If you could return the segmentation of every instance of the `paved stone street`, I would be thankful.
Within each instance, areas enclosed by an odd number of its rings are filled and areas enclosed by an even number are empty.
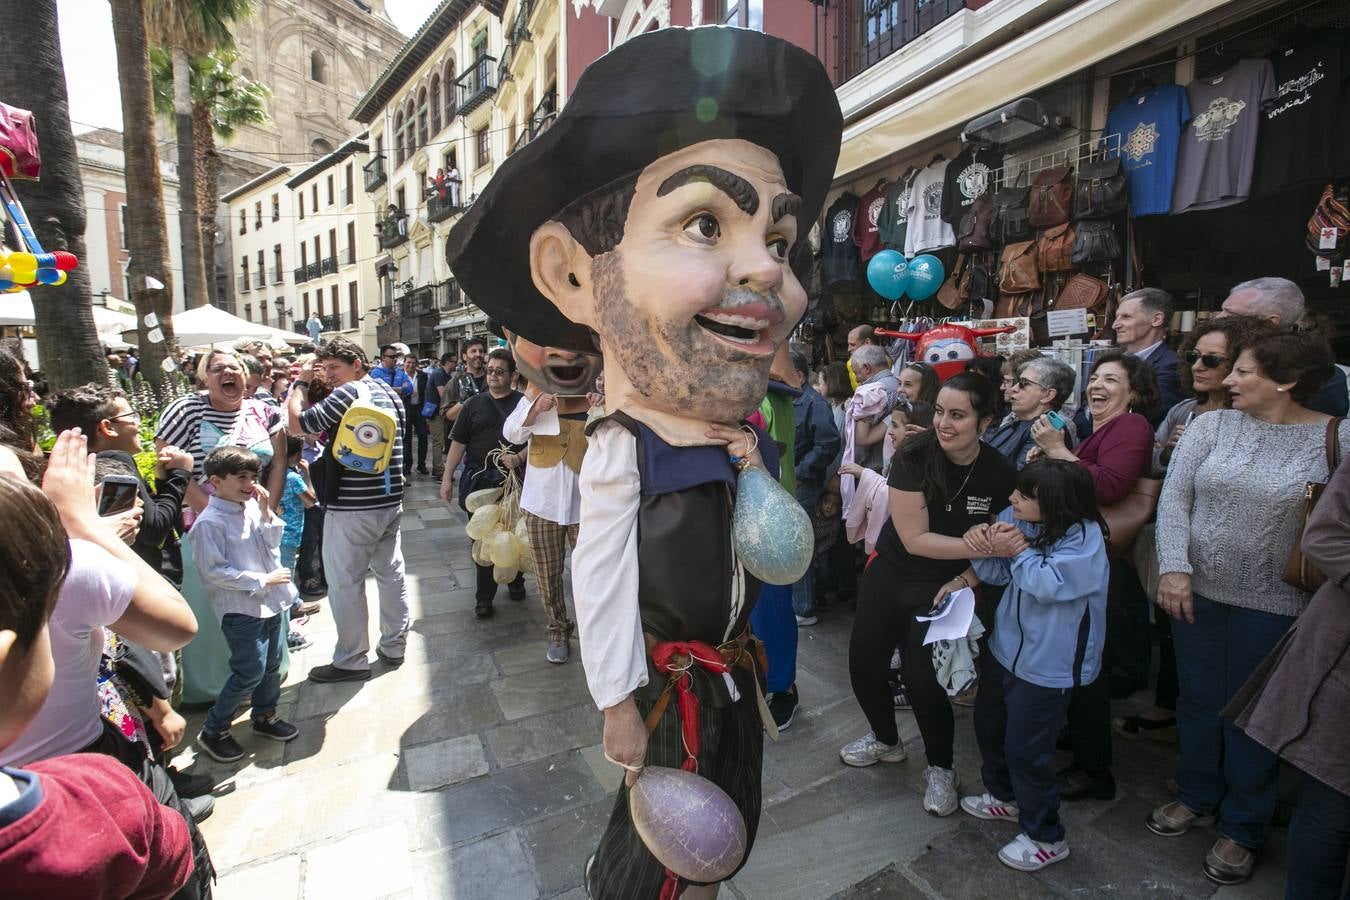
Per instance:
[[[188,749],[177,764],[221,776],[215,814],[202,825],[221,877],[216,892],[221,900],[366,900],[370,898],[582,898],[581,871],[608,815],[621,772],[602,758],[599,717],[586,690],[578,654],[564,667],[544,661],[543,615],[532,578],[526,603],[514,603],[500,590],[495,618],[480,622],[473,614],[473,573],[461,513],[437,501],[431,480],[421,476],[410,492],[402,522],[414,617],[405,664],[396,671],[376,661],[372,680],[363,684],[317,685],[304,681],[308,668],[328,662],[334,629],[327,608],[302,628],[315,644],[293,656],[280,711],[302,730],[287,746],[256,739],[246,727],[235,730],[249,755],[240,765],[222,766]],[[1011,825],[980,822],[960,813],[939,820],[921,811],[923,755],[912,714],[897,714],[912,757],[906,763],[853,770],[839,763],[836,749],[867,729],[849,690],[846,659],[850,613],[832,608],[817,627],[801,630],[798,683],[804,706],[790,730],[766,752],[763,820],[750,862],[723,896],[754,898],[1204,897],[1269,898],[1282,895],[1283,830],[1277,831],[1252,883],[1216,892],[1199,871],[1212,831],[1163,841],[1142,826],[1147,810],[1166,799],[1164,780],[1173,769],[1171,747],[1117,741],[1117,774],[1123,786],[1116,802],[1070,805],[1066,817],[1072,857],[1038,875],[1018,874],[996,862],[995,853],[1016,831]],[[958,767],[963,785],[978,785],[978,760],[968,710],[957,709]],[[189,718],[189,737],[200,727],[201,713]]]

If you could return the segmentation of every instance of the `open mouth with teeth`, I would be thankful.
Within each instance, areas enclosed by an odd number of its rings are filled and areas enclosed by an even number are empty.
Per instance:
[[[725,309],[710,309],[694,316],[694,320],[699,326],[719,339],[746,351],[762,353],[770,353],[773,349],[773,343],[768,331],[774,320],[758,311],[739,308],[734,311]]]
[[[225,375],[221,377],[220,386],[221,391],[228,394],[239,393],[243,388],[243,382],[240,377],[232,375]]]
[[[579,385],[586,375],[587,367],[583,365],[548,365],[546,370],[550,378],[557,384],[569,386]]]

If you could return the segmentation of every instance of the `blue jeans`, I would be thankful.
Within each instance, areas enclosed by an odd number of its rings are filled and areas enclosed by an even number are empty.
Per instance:
[[[1019,823],[1028,836],[1037,841],[1054,842],[1064,839],[1065,829],[1058,815],[1059,805],[1055,770],[1052,762],[1056,741],[1065,719],[1072,690],[1043,687],[1018,678],[1008,671],[989,653],[982,658],[982,675],[974,709],[974,727],[983,762],[981,770],[984,784],[990,794],[1002,801],[1014,800],[1019,808]]]
[[[297,559],[300,549],[298,545],[294,545],[282,544],[280,548],[280,565],[291,570],[292,580],[296,580],[296,571]]]
[[[285,635],[286,614],[282,614],[263,619],[241,614],[231,613],[222,617],[221,628],[230,650],[230,674],[207,715],[202,729],[211,734],[228,733],[236,709],[244,697],[252,693],[252,719],[257,722],[275,711],[279,699],[281,650]]]
[[[815,598],[815,588],[816,566],[814,562],[800,579],[792,585],[792,604],[795,615],[804,617],[816,615]],[[804,479],[797,484],[796,498],[809,516],[814,516],[822,490],[820,482]]]
[[[1260,849],[1275,809],[1277,797],[1278,759],[1271,751],[1251,739],[1230,720],[1221,718],[1219,713],[1293,623],[1295,618],[1218,603],[1196,594],[1193,599],[1195,623],[1172,621],[1179,682],[1177,714],[1180,749],[1176,799],[1196,813],[1218,812],[1220,835],[1248,849]]]
[[[1350,797],[1310,775],[1304,775],[1301,796],[1289,829],[1286,892],[1286,900],[1335,900],[1339,897],[1350,898],[1350,892],[1342,893],[1350,841]]]
[[[798,634],[796,621],[792,611],[792,586],[763,584],[750,617],[752,632],[764,643],[767,659],[766,690],[770,693],[787,691],[795,681]]]

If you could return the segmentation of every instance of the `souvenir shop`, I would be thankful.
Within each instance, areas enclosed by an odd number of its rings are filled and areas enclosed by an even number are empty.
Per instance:
[[[1124,292],[1150,285],[1168,290],[1178,302],[1172,330],[1177,341],[1218,308],[1233,284],[1260,276],[1282,276],[1298,283],[1343,360],[1350,357],[1350,77],[1350,3],[1346,0],[1246,3],[1241,18],[1220,9],[1176,34],[1106,59],[1042,89],[972,115],[966,123],[893,154],[837,183],[821,225],[817,271],[811,275],[812,303],[798,336],[813,345],[817,361],[843,358],[846,332],[860,323],[912,333],[949,321],[1014,328],[984,342],[983,353],[1006,352],[1026,346],[1057,348],[1063,359],[1081,368],[1096,342],[1109,342],[1114,304]],[[883,299],[868,283],[868,263],[888,249],[911,260],[926,253],[941,260],[944,278],[938,294],[924,301]],[[899,342],[892,350],[907,351],[913,342]]]

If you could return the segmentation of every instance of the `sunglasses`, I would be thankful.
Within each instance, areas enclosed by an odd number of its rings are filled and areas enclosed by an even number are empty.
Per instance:
[[[1019,377],[1016,381],[1017,388],[1025,390],[1030,387],[1035,387],[1042,390],[1044,386],[1039,383],[1023,377]]]
[[[485,371],[489,374],[506,375],[510,373],[508,369],[504,368],[486,367]]]
[[[1228,362],[1228,357],[1217,354],[1202,354],[1196,350],[1191,350],[1184,353],[1184,358],[1189,365],[1193,365],[1198,361],[1202,363],[1205,368],[1214,369],[1221,367],[1224,363]]]

